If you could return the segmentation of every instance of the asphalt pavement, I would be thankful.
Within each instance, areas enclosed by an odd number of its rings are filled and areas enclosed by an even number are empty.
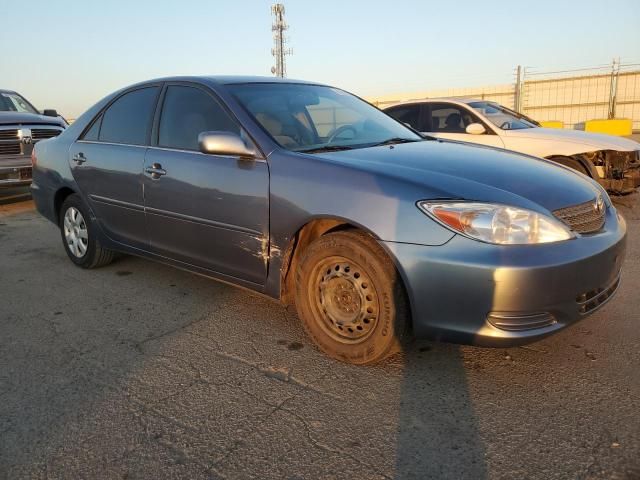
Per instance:
[[[448,479],[640,479],[640,258],[640,201],[637,195],[620,199],[619,208],[628,221],[629,243],[622,284],[616,297],[599,312],[553,337],[522,348],[488,349],[418,341],[383,365],[368,367],[348,366],[325,357],[308,342],[294,313],[261,296],[162,265],[133,257],[123,257],[106,268],[88,271],[74,267],[66,257],[57,227],[37,215],[30,200],[0,205],[0,478],[191,479]]]

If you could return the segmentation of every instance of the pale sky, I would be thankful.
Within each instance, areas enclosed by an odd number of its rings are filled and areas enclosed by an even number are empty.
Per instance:
[[[398,0],[387,2],[372,0],[284,0],[293,56],[287,58],[288,77],[329,83],[363,96],[441,88],[473,86],[513,82],[513,71],[518,63],[544,71],[608,64],[613,57],[621,57],[623,63],[640,63],[640,0],[553,0],[513,1]],[[110,92],[137,81],[175,74],[245,74],[270,75],[272,38],[270,0],[191,0],[173,1],[151,0],[30,0],[27,15],[8,15],[6,4],[0,34],[3,56],[0,66],[0,87],[20,91],[39,108],[55,108],[72,119]]]

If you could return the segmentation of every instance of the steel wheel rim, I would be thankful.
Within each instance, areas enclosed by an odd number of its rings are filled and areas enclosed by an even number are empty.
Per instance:
[[[343,257],[329,257],[318,264],[315,269],[313,292],[320,325],[327,334],[337,341],[348,344],[359,343],[367,339],[373,332],[377,324],[380,310],[379,305],[378,295],[374,285],[366,271],[354,262]]]
[[[66,244],[70,252],[77,258],[81,258],[86,254],[88,246],[88,231],[86,223],[80,211],[74,207],[70,207],[66,210],[63,222],[64,235]]]

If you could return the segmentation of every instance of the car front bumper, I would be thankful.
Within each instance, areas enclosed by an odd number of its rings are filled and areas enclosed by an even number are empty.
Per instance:
[[[524,246],[500,246],[483,243],[458,235],[442,246],[426,246],[389,242],[381,242],[394,258],[405,284],[411,305],[413,331],[416,336],[451,342],[494,347],[525,344],[547,336],[591,314],[613,297],[618,286],[626,247],[626,223],[613,208],[608,208],[605,227],[601,232],[558,243]]]
[[[32,179],[32,167],[30,157],[18,157],[16,158],[4,158],[0,159],[0,187],[7,187],[23,185],[27,185],[31,183]]]

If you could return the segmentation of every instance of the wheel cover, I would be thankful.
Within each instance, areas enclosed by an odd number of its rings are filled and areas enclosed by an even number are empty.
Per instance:
[[[77,258],[81,258],[86,254],[88,246],[88,231],[86,223],[80,211],[74,207],[69,207],[66,211],[64,216],[63,225],[64,235],[67,246],[70,252]]]
[[[375,329],[378,321],[379,307],[378,296],[374,285],[365,270],[354,262],[342,257],[330,257],[320,262],[314,269],[316,273],[312,279],[316,309],[319,316],[319,322],[324,331],[333,338],[343,343],[358,343],[368,338]]]

